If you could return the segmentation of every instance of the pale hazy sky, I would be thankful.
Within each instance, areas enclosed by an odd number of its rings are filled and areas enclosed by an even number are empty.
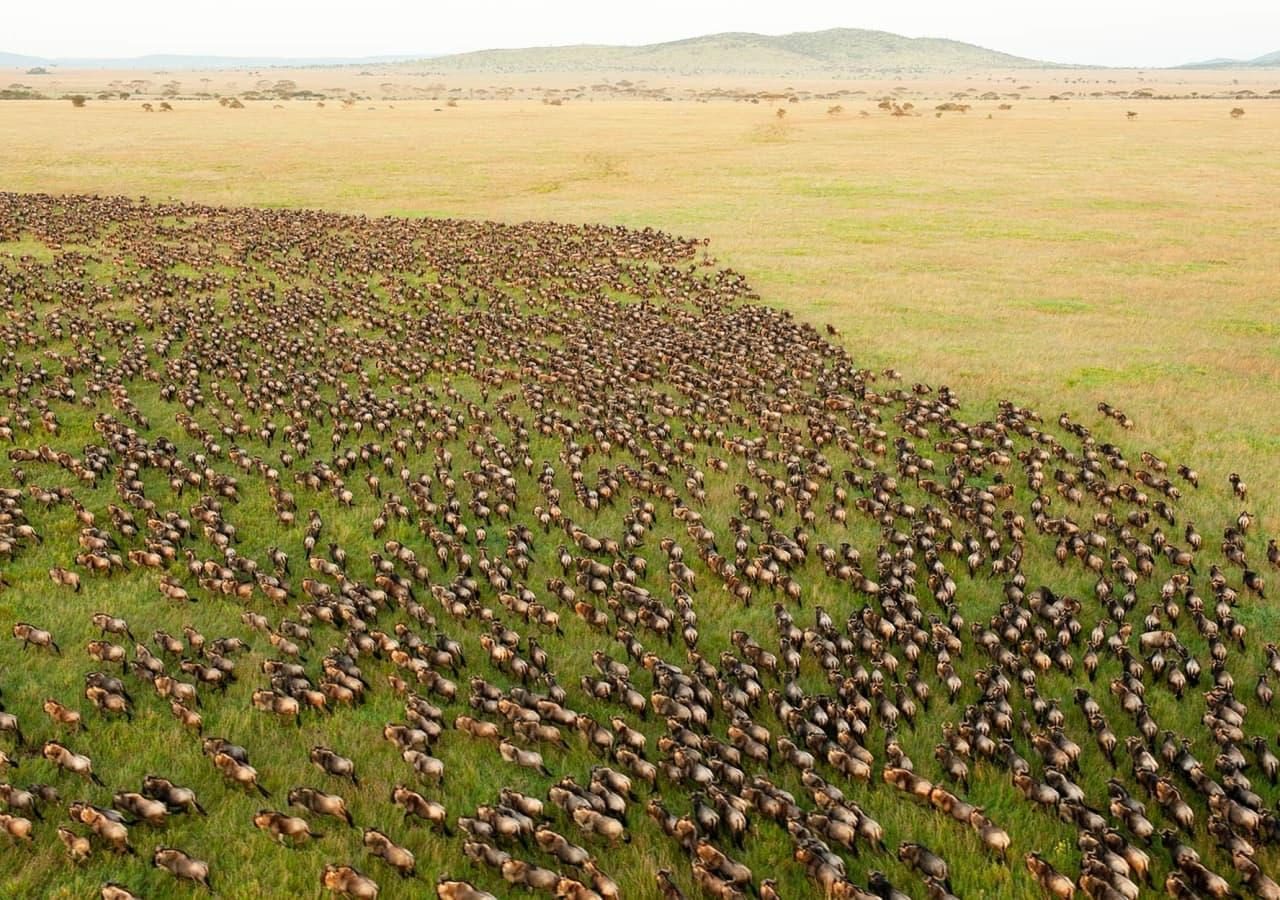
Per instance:
[[[949,37],[1020,55],[1060,62],[1147,66],[1172,65],[1215,56],[1252,57],[1280,49],[1280,0],[891,0],[870,5],[851,0],[638,0],[528,0],[519,3],[490,0],[225,0],[202,2],[163,0],[4,0],[0,28],[0,50],[42,56],[118,57],[157,53],[314,57],[453,52],[488,48],[577,43],[648,43],[722,31],[753,31],[772,34],[837,27],[873,28],[914,36]]]

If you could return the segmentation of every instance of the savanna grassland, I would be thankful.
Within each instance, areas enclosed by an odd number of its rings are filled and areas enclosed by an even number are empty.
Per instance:
[[[993,101],[935,120],[931,107],[951,95],[941,84],[929,84],[921,118],[892,119],[867,99],[832,117],[825,102],[791,105],[780,122],[768,105],[628,102],[566,104],[397,102],[394,109],[251,105],[242,111],[182,102],[174,114],[145,115],[133,104],[6,103],[0,109],[11,136],[0,150],[8,187],[21,190],[122,192],[214,203],[313,207],[356,212],[647,225],[711,239],[713,255],[747,274],[763,297],[817,323],[831,322],[867,364],[909,366],[912,377],[950,384],[966,399],[989,402],[1013,393],[1050,407],[1066,392],[1086,407],[1104,397],[1134,410],[1139,437],[1170,452],[1191,453],[1220,480],[1233,466],[1274,472],[1280,421],[1274,398],[1280,371],[1275,326],[1280,310],[1273,211],[1280,188],[1274,147],[1280,127],[1280,107],[1269,101],[1016,101],[1003,113]],[[1041,97],[1076,85],[962,80],[957,86],[1011,90],[1030,83]],[[1236,122],[1227,112],[1243,102],[1248,114]],[[893,86],[884,82],[866,86],[873,97]],[[1213,82],[1178,87],[1221,90]]]
[[[1149,846],[1108,809],[1108,778],[1118,777],[1160,830],[1178,816],[1140,786],[1161,778],[1186,801],[1194,822],[1182,835],[1210,869],[1249,891],[1208,832],[1210,781],[1248,802],[1228,757],[1238,750],[1260,809],[1280,798],[1251,739],[1278,751],[1275,718],[1253,691],[1280,621],[1250,574],[1277,582],[1267,540],[1280,532],[1280,229],[1279,105],[1270,101],[1031,99],[933,116],[945,87],[900,91],[924,115],[891,117],[870,100],[771,104],[621,101],[302,104],[175,102],[174,112],[144,114],[135,103],[0,102],[5,191],[136,197],[197,207],[5,197],[0,219],[8,355],[3,376],[14,446],[104,461],[96,480],[57,458],[1,463],[10,506],[0,619],[48,628],[62,654],[0,644],[0,696],[33,744],[56,737],[91,760],[105,787],[82,783],[0,737],[15,784],[54,783],[63,802],[46,805],[32,845],[0,846],[0,892],[13,896],[89,897],[108,879],[154,898],[198,893],[148,864],[161,843],[208,861],[222,897],[312,895],[325,863],[354,864],[391,896],[419,896],[445,872],[512,896],[500,872],[464,857],[463,838],[407,825],[387,795],[400,781],[445,804],[452,828],[508,785],[540,798],[565,775],[585,786],[603,758],[566,727],[566,748],[537,743],[551,776],[503,761],[493,743],[453,729],[457,714],[506,721],[467,702],[473,675],[510,693],[521,681],[480,644],[493,616],[515,631],[520,659],[540,641],[571,708],[607,727],[615,714],[646,735],[649,760],[676,759],[665,717],[587,694],[596,649],[631,669],[611,689],[677,695],[681,677],[714,693],[707,733],[730,742],[730,688],[782,691],[795,716],[763,697],[738,709],[769,732],[770,764],[719,758],[713,787],[741,796],[728,765],[790,791],[803,814],[845,806],[882,825],[888,850],[796,830],[750,806],[741,848],[728,828],[708,839],[788,898],[819,895],[822,873],[792,858],[825,842],[863,888],[874,869],[913,898],[929,888],[893,851],[915,840],[946,858],[957,896],[1041,897],[1022,857],[1035,850],[1074,881],[1081,872],[1079,806],[1033,804],[1010,781],[1016,758],[983,756],[976,736],[1005,729],[1038,784],[1052,765],[1029,739],[1062,732],[1081,748],[1064,772],[1123,839],[1151,854],[1154,889],[1175,868],[1169,847]],[[246,747],[270,799],[230,787],[140,671],[125,669],[134,720],[104,717],[83,696],[87,658],[93,611],[120,615],[157,655],[156,630],[247,640],[226,693],[200,687],[203,730]],[[381,631],[404,647],[445,634],[465,649],[466,666],[359,651],[365,702],[284,722],[250,703],[278,649],[240,616],[305,622],[315,639],[298,662],[318,685],[326,650]],[[689,813],[701,776],[685,751],[627,806],[632,843],[613,847],[547,802],[549,825],[590,852],[627,897],[658,897],[657,870],[697,897],[689,856],[645,811],[655,796],[677,817]],[[99,847],[75,865],[53,834],[72,798],[106,805],[152,772],[194,789],[208,813],[129,827],[138,860]],[[922,776],[976,805],[1012,838],[1008,866],[985,849],[979,831],[882,782],[891,733]],[[322,837],[288,850],[252,826],[252,815],[302,784],[344,795],[358,828],[308,814]],[[421,780],[381,730],[408,715],[391,674],[441,707],[444,784]],[[39,498],[58,486],[73,494],[111,539],[101,553],[172,547],[165,571],[192,599],[170,600],[147,564],[99,576],[73,561],[84,535],[69,498]],[[363,827],[379,827],[417,854],[418,881],[403,881],[360,846]],[[967,734],[966,785],[949,781],[934,753],[948,722]],[[1120,743],[1114,771],[1072,692],[1086,686]],[[825,758],[864,728],[874,788]],[[801,744],[816,718],[826,722],[809,776],[776,750],[781,736]],[[353,759],[360,786],[323,774],[306,757],[320,743]],[[47,696],[83,711],[87,733],[59,729],[39,708]],[[1249,832],[1262,871],[1277,872],[1269,818]],[[527,844],[494,840],[514,856],[591,880]],[[193,525],[170,534],[147,526],[146,499]],[[287,599],[270,600],[273,545],[288,553]],[[1122,743],[1154,721],[1153,771]],[[458,683],[457,700],[431,694],[424,667]],[[521,610],[520,584],[563,628]],[[49,582],[55,565],[80,574],[81,592]],[[563,601],[560,577],[605,618]],[[187,567],[187,549],[218,575],[203,582]],[[1180,699],[1172,672],[1203,669]],[[303,547],[312,508],[321,522],[312,554]],[[384,545],[391,539],[415,552],[421,571]],[[1127,428],[1097,410],[1105,400],[1131,419]],[[1138,636],[1169,629],[1175,640],[1159,648]],[[1166,729],[1191,741],[1163,756]],[[962,681],[948,704],[945,662]],[[1227,675],[1244,714],[1224,701]],[[131,509],[137,534],[108,505]]]

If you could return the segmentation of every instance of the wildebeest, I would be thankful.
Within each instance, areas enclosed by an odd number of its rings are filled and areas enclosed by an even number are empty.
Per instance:
[[[171,873],[175,878],[192,881],[202,886],[211,893],[213,893],[209,878],[209,867],[206,862],[192,857],[180,850],[174,848],[158,847],[152,855],[152,864]]]

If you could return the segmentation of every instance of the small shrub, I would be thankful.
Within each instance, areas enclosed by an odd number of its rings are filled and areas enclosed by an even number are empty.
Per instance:
[[[88,99],[84,94],[75,94],[68,97],[74,108],[81,108],[85,107]]]
[[[1245,110],[1240,107],[1231,108],[1230,115],[1233,119],[1239,119],[1245,115]]]

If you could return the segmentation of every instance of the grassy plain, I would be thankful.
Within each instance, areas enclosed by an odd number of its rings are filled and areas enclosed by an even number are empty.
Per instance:
[[[1274,216],[1280,204],[1280,102],[1049,100],[976,103],[968,114],[932,114],[948,91],[930,86],[913,95],[922,117],[893,118],[865,99],[832,116],[823,102],[788,104],[782,119],[766,104],[617,101],[548,106],[539,102],[375,102],[348,107],[261,103],[230,111],[212,102],[177,102],[174,113],[146,115],[133,103],[0,102],[0,166],[5,190],[130,194],[232,205],[309,206],[362,213],[622,223],[709,237],[708,253],[747,275],[765,302],[835,327],[854,357],[873,367],[896,366],[909,379],[953,386],[976,418],[1004,398],[1092,422],[1099,399],[1122,407],[1137,423],[1124,444],[1197,466],[1213,497],[1189,501],[1211,542],[1235,508],[1225,503],[1227,472],[1243,474],[1263,533],[1280,532],[1280,239]],[[977,841],[912,806],[886,813],[884,791],[870,805],[898,840],[929,833],[930,845],[961,865],[955,884],[963,896],[1032,896],[1029,879],[981,860]],[[325,845],[299,851],[278,875],[270,870],[278,851],[251,835],[216,857],[230,876],[224,896],[311,891],[317,867],[333,855]],[[275,786],[316,781],[293,748],[273,745],[275,727],[247,708],[247,685],[205,717],[210,731],[244,735]],[[92,867],[77,875],[49,848],[23,867],[4,866],[0,894],[85,897],[110,869]],[[979,776],[973,792],[1012,833],[1044,834],[1044,850],[1065,864],[1072,833],[1013,797],[997,772]],[[152,766],[136,734],[180,739],[166,710],[150,702],[137,731],[91,719],[96,732],[118,742],[102,759],[141,772]],[[475,802],[493,795],[486,771],[457,740],[441,750],[458,792]],[[631,885],[652,885],[652,868],[676,862],[669,841],[654,840],[652,856],[606,855],[604,868]],[[164,840],[188,845],[220,826],[244,835],[242,802],[205,823],[178,822]],[[222,793],[201,759],[190,759],[168,773],[215,796]],[[82,615],[61,619],[51,610],[42,616],[76,647],[91,635]],[[399,715],[384,693],[356,716],[366,730]],[[743,856],[759,873],[787,846],[775,834]],[[115,582],[101,605],[129,615],[137,580]],[[342,719],[308,725],[303,741],[343,744]],[[183,615],[214,634],[225,632],[225,614],[199,604]],[[454,863],[424,837],[414,843],[429,874]],[[37,589],[3,597],[5,620],[37,603]],[[382,744],[358,760],[369,771],[399,763]],[[42,688],[75,697],[77,672],[66,669]],[[154,872],[143,882],[150,897],[186,894]],[[395,896],[410,895],[390,876],[356,859]],[[926,761],[936,728],[928,726],[910,749]],[[11,682],[22,657],[7,642],[0,652]],[[1264,608],[1251,612],[1250,627],[1276,628],[1275,615]],[[1176,721],[1179,712],[1166,696],[1153,709],[1162,721]],[[57,561],[36,551],[23,561],[33,574]],[[561,659],[585,648],[571,642],[551,647]],[[803,896],[805,884],[785,881],[786,896]],[[375,809],[357,807],[357,821],[377,821]],[[1106,774],[1094,773],[1087,787],[1095,797]],[[900,870],[877,859],[897,881],[912,884]],[[149,624],[177,631],[180,617]],[[1232,105],[1246,107],[1243,119],[1228,118]]]
[[[1280,202],[1280,101],[1080,99],[1067,101],[977,102],[969,113],[933,117],[933,101],[950,95],[940,84],[914,87],[922,117],[893,118],[865,99],[832,116],[823,102],[788,104],[782,120],[765,104],[463,102],[452,108],[430,101],[359,104],[353,108],[258,104],[231,111],[210,102],[179,102],[174,113],[146,115],[135,104],[11,102],[0,105],[0,169],[9,190],[118,193],[226,204],[320,207],[345,211],[521,220],[606,221],[710,237],[712,255],[749,276],[764,300],[839,329],[848,346],[870,365],[895,365],[913,379],[948,383],[977,404],[1014,396],[1044,408],[1080,411],[1105,398],[1131,414],[1139,441],[1179,458],[1192,458],[1215,483],[1236,469],[1256,486],[1260,511],[1274,528],[1280,469],[1280,240],[1273,214]],[[1041,95],[1070,85],[1072,77],[1019,75]],[[1013,90],[1008,80],[964,79],[954,88]],[[1239,121],[1227,116],[1234,104],[1247,109]]]

